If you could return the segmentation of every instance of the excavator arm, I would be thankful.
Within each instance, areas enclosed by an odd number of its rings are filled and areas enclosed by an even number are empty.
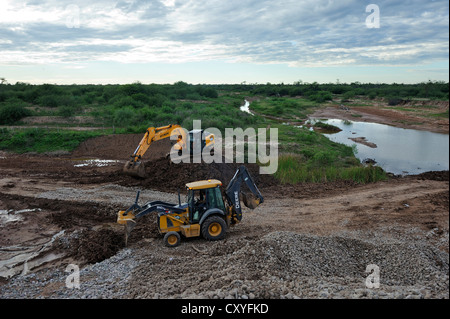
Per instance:
[[[163,139],[168,138],[173,134],[178,134],[177,142],[179,149],[182,149],[186,140],[186,135],[184,131],[180,125],[169,125],[160,127],[157,128],[153,127],[149,127],[144,135],[135,151],[131,156],[131,160],[126,163],[124,167],[124,172],[128,175],[139,177],[145,177],[145,168],[141,160],[144,155],[147,151],[151,144],[156,141]]]
[[[233,214],[237,221],[241,221],[242,217],[242,210],[240,202],[240,195],[242,194],[243,201],[246,206],[251,209],[254,209],[262,203],[263,203],[264,199],[256,185],[253,179],[245,166],[240,166],[226,188],[225,195],[226,200],[229,206],[232,210]],[[252,194],[251,196],[243,192],[241,194],[241,186],[244,181]]]

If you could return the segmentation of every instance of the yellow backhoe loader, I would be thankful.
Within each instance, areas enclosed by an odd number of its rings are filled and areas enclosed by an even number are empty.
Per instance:
[[[181,154],[182,150],[188,148],[190,152],[191,157],[194,151],[193,142],[197,139],[201,139],[200,153],[207,146],[214,142],[214,135],[203,130],[191,131],[189,133],[189,139],[185,130],[179,125],[170,125],[159,127],[149,127],[146,132],[135,151],[131,156],[131,160],[126,162],[123,169],[124,173],[131,176],[143,178],[146,176],[145,167],[142,161],[142,158],[153,142],[163,139],[168,138],[173,135],[177,135],[177,141],[173,148]]]
[[[264,201],[262,196],[245,166],[240,166],[222,195],[222,182],[215,179],[198,181],[186,184],[187,194],[187,203],[181,203],[180,194],[178,198],[179,204],[173,204],[161,201],[148,202],[142,206],[138,205],[140,191],[137,192],[135,203],[126,210],[118,213],[117,223],[125,225],[125,242],[128,238],[138,219],[152,212],[157,212],[158,229],[160,234],[164,234],[164,244],[169,247],[174,247],[180,244],[181,235],[188,238],[201,236],[210,241],[220,240],[224,238],[229,227],[240,222],[242,218],[242,208],[240,202],[241,195],[245,206],[254,209]],[[247,194],[241,191],[241,186],[244,181],[251,193]]]

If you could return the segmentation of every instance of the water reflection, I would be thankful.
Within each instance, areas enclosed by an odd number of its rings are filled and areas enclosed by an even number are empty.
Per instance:
[[[361,161],[368,158],[374,159],[385,171],[397,174],[418,174],[427,171],[440,171],[449,169],[449,135],[417,130],[399,128],[391,126],[373,123],[361,122],[352,122],[335,119],[330,119],[323,122],[339,127],[342,131],[334,134],[325,134],[330,140],[348,145],[356,145],[358,153],[356,155]],[[371,147],[349,140],[357,137],[365,137],[368,142],[376,144],[376,148]]]

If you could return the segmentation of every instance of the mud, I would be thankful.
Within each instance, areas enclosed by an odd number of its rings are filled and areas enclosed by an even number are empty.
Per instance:
[[[77,234],[76,238],[72,239],[69,246],[68,255],[78,260],[83,264],[87,263],[90,264],[100,262],[116,254],[120,249],[124,248],[125,244],[123,233],[118,232],[111,229],[104,228],[97,230],[90,230],[84,229]]]
[[[247,165],[265,199],[264,203],[253,211],[245,208],[243,221],[231,229],[225,241],[210,244],[201,238],[183,239],[183,244],[175,249],[164,248],[154,213],[141,219],[129,237],[128,248],[124,248],[124,228],[116,223],[117,212],[132,205],[137,190],[142,190],[140,203],[150,200],[178,201],[176,193],[179,188],[184,201],[184,184],[199,179],[220,179],[226,186],[239,164],[172,164],[165,157],[170,144],[158,143],[144,158],[148,178],[138,179],[123,174],[122,167],[140,139],[140,135],[118,135],[88,140],[71,154],[49,155],[19,155],[2,152],[0,156],[0,209],[13,216],[20,215],[22,219],[0,224],[0,277],[2,277],[0,295],[14,297],[17,290],[32,298],[64,295],[78,292],[64,290],[64,281],[55,287],[55,280],[42,279],[43,290],[37,287],[17,288],[15,278],[27,278],[27,273],[52,279],[69,264],[76,264],[88,270],[95,269],[97,278],[108,277],[103,284],[93,283],[87,288],[92,294],[107,283],[117,280],[109,263],[135,271],[133,276],[121,274],[126,282],[126,296],[147,298],[190,297],[219,298],[239,296],[269,298],[288,296],[318,297],[321,293],[307,277],[323,280],[323,275],[342,277],[343,273],[330,261],[330,267],[316,273],[308,262],[319,264],[325,260],[313,254],[326,245],[332,259],[346,252],[345,244],[352,249],[362,245],[374,249],[369,242],[377,238],[401,241],[399,254],[408,258],[415,255],[422,264],[421,250],[409,255],[405,241],[421,241],[417,246],[448,254],[448,239],[449,179],[448,172],[428,172],[417,176],[391,177],[388,181],[365,185],[359,185],[353,182],[343,182],[289,185],[279,185],[272,176],[259,174],[259,166]],[[118,287],[98,290],[98,297],[124,298]],[[311,292],[290,286],[295,275],[311,288]],[[91,159],[113,160],[101,166],[91,165],[76,165]],[[359,264],[350,269],[358,279],[364,271],[362,264],[348,257]],[[430,290],[430,296],[443,296],[442,286]],[[299,248],[309,247],[305,256],[299,256],[294,246]],[[178,276],[185,273],[191,276],[181,285]],[[400,275],[395,284],[405,285],[406,276]],[[417,273],[417,285],[429,273]],[[444,260],[441,268],[445,270],[449,263]],[[343,297],[351,297],[351,292],[344,292]],[[309,265],[303,272],[296,268]],[[236,287],[236,280],[246,283]],[[399,267],[407,267],[399,259]],[[351,288],[356,279],[347,283]],[[292,244],[280,244],[279,239],[284,241]],[[341,287],[346,285],[338,277]],[[393,270],[393,265],[382,264]]]
[[[356,138],[348,138],[351,140],[357,143],[359,143],[367,146],[373,148],[377,148],[377,145],[374,143],[367,141],[368,140],[364,137],[358,137]]]
[[[449,101],[405,101],[395,107],[391,107],[387,106],[387,102],[370,102],[366,100],[354,100],[354,106],[350,105],[348,110],[341,109],[340,105],[334,105],[321,108],[309,116],[315,118],[339,119],[353,121],[369,122],[389,125],[397,127],[410,129],[425,130],[438,133],[449,133],[449,119],[440,117],[433,116],[433,114],[442,113],[449,109]],[[409,111],[407,107],[413,107]],[[395,109],[400,107],[402,109]]]

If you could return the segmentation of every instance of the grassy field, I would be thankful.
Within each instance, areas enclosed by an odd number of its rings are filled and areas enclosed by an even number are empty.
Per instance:
[[[318,107],[329,101],[345,101],[358,95],[364,102],[384,98],[392,108],[402,108],[397,104],[406,99],[428,99],[443,100],[448,99],[448,83],[432,82],[409,85],[363,84],[359,83],[339,84],[295,83],[291,85],[278,84],[252,85],[192,85],[182,82],[169,85],[143,84],[139,82],[125,85],[31,85],[24,83],[0,85],[0,126],[0,150],[41,153],[59,151],[70,152],[86,139],[105,134],[143,133],[150,126],[161,126],[169,124],[179,124],[188,130],[192,129],[193,120],[202,120],[202,128],[215,127],[224,132],[225,128],[271,127],[279,130],[279,169],[275,175],[282,183],[316,182],[339,180],[351,180],[363,183],[386,179],[385,173],[377,167],[363,167],[354,155],[355,148],[332,142],[322,135],[303,127],[284,124],[302,122]],[[250,108],[259,115],[253,116],[239,110],[244,98],[255,97]],[[98,128],[90,131],[63,129],[72,126]],[[448,118],[448,111],[425,115]],[[34,119],[31,129],[29,119]]]

